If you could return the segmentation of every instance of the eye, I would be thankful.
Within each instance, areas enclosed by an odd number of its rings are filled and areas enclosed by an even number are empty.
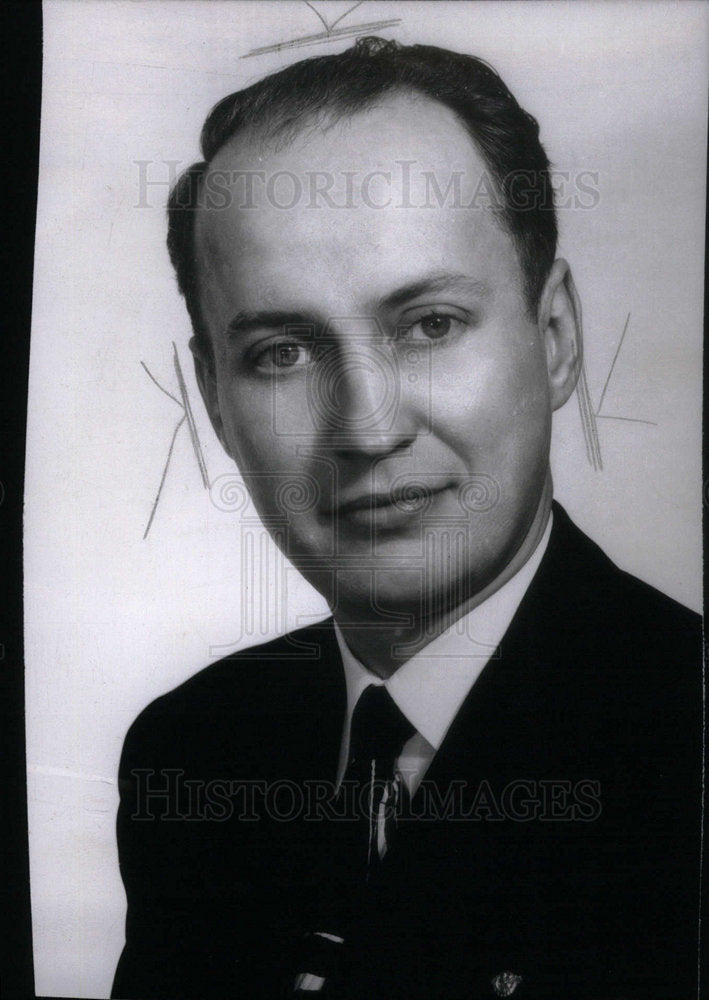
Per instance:
[[[277,343],[272,348],[272,359],[275,367],[286,368],[299,366],[308,362],[309,358],[308,353],[303,345],[291,343]]]
[[[432,314],[419,320],[414,326],[420,328],[421,332],[429,339],[439,339],[447,335],[451,330],[453,322],[453,318],[449,316],[436,314]]]
[[[311,360],[311,351],[306,345],[291,341],[277,341],[260,350],[253,360],[254,367],[260,370],[269,372],[275,370],[281,371],[289,369],[301,368],[309,364]]]
[[[464,320],[459,317],[447,313],[429,312],[410,322],[404,327],[403,331],[405,338],[418,339],[424,338],[430,341],[437,341],[457,332],[466,326]]]

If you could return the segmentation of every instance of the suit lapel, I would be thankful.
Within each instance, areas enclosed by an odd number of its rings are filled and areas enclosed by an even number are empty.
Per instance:
[[[589,654],[598,624],[592,613],[593,600],[598,600],[599,576],[606,572],[607,561],[598,548],[575,528],[562,508],[554,503],[554,525],[546,553],[535,576],[499,646],[469,692],[432,763],[425,780],[438,785],[463,777],[490,781],[522,777],[546,766],[551,757],[549,741],[553,743],[557,760],[573,755],[578,749],[578,732],[572,727],[573,744],[563,747],[567,727],[559,724],[560,706],[566,705],[570,713],[584,690],[584,714],[587,720],[595,704],[601,704],[608,664]]]
[[[346,709],[346,690],[343,666],[331,618],[308,630],[308,644],[312,652],[305,662],[302,672],[305,676],[298,688],[299,717],[307,723],[299,729],[300,743],[298,749],[303,765],[305,777],[315,781],[335,782],[337,774],[341,741]]]

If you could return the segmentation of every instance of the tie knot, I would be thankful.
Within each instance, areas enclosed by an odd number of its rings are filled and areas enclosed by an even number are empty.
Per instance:
[[[385,686],[369,685],[361,695],[353,713],[350,738],[350,760],[360,764],[374,760],[385,762],[390,767],[401,752],[404,745],[416,730],[397,706]]]

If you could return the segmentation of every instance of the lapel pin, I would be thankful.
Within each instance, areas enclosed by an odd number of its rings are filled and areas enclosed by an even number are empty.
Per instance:
[[[505,971],[495,976],[491,982],[494,992],[497,997],[510,997],[516,991],[517,987],[522,981],[522,976],[511,972]]]

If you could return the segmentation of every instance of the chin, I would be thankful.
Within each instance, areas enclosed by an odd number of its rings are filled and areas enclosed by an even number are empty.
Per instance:
[[[337,596],[332,592],[325,594],[335,614],[373,623],[379,620],[384,624],[410,626],[415,622],[449,612],[462,605],[480,589],[480,585],[467,573],[455,578],[448,574],[424,573],[422,569],[391,568],[362,571],[341,571],[338,575]]]

